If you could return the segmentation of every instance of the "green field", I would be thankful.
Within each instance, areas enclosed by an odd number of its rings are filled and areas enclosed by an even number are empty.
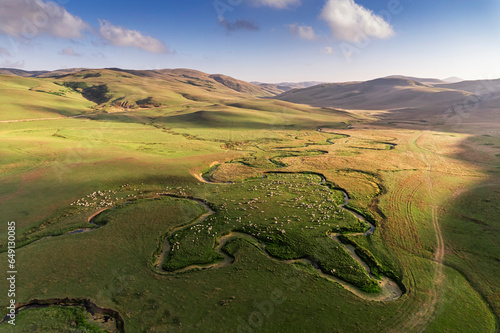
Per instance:
[[[500,254],[498,250],[500,186],[498,182],[500,142],[498,136],[481,134],[469,126],[451,133],[446,127],[408,127],[377,123],[360,113],[306,106],[276,100],[258,92],[236,92],[196,72],[179,75],[113,70],[90,70],[62,77],[41,79],[0,76],[0,100],[5,104],[0,118],[0,219],[16,222],[17,305],[35,300],[70,299],[86,300],[121,314],[126,332],[302,332],[306,330],[336,332],[497,332],[500,313]],[[15,331],[6,323],[0,324],[0,332],[114,332],[117,325],[106,323],[80,306],[53,306],[19,311]],[[7,271],[7,225],[0,229],[0,269]],[[5,315],[8,299],[5,293],[0,297],[1,313]],[[7,280],[1,279],[2,290],[8,290]]]

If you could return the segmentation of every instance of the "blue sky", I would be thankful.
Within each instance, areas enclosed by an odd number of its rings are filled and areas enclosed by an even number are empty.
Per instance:
[[[0,5],[0,67],[14,67],[28,70],[79,67],[99,68],[104,67],[116,67],[136,69],[191,68],[211,73],[221,73],[249,81],[273,82],[314,80],[331,82],[369,79],[394,74],[441,78],[456,76],[467,79],[500,78],[500,67],[496,64],[500,56],[500,2],[496,0],[382,0],[182,0],[147,0],[141,1],[119,0],[1,0]]]

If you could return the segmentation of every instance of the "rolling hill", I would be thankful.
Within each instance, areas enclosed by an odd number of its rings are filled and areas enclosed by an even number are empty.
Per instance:
[[[53,79],[47,79],[15,76],[11,75],[0,75],[0,91],[1,89],[0,101],[3,107],[0,111],[0,121],[6,121],[41,118],[51,118],[67,116],[74,116],[91,111],[93,103],[83,97],[81,94],[66,87],[56,84]]]
[[[447,83],[436,85],[439,87],[450,89],[453,89],[467,91],[478,95],[497,94],[500,92],[500,78],[495,80],[479,80],[463,81],[452,83]]]
[[[9,68],[0,68],[0,74],[5,75],[10,75],[26,77],[37,77],[41,78],[46,77],[53,77],[79,72],[86,69],[84,68],[76,68],[60,69],[52,71],[47,71],[43,70],[37,71],[27,71],[19,69]]]
[[[16,306],[20,313],[16,328],[11,331],[8,323],[0,323],[0,332],[69,331],[83,318],[101,325],[103,314],[87,311],[88,302],[113,312],[106,331],[115,332],[126,326],[126,332],[157,331],[241,331],[233,318],[247,322],[258,313],[266,325],[242,330],[277,332],[318,330],[343,332],[396,331],[460,332],[465,326],[469,332],[496,332],[500,311],[497,255],[500,149],[498,111],[499,95],[493,95],[477,113],[426,124],[427,114],[451,104],[476,99],[478,81],[448,84],[438,80],[389,77],[363,82],[334,83],[292,90],[281,95],[303,103],[390,109],[394,112],[361,112],[296,104],[275,98],[262,87],[223,75],[213,75],[189,69],[133,70],[109,68],[48,72],[30,77],[23,71],[0,75],[0,143],[0,197],[3,221],[16,221],[16,248],[23,284]],[[7,230],[0,239],[0,253],[7,262]],[[280,296],[270,312],[261,312],[273,293]],[[2,288],[9,289],[9,281],[3,278]],[[54,306],[37,307],[44,300]],[[411,115],[420,117],[416,128]],[[485,83],[496,88],[497,80]],[[79,313],[70,311],[83,304]]]
[[[1,71],[0,82],[4,89],[9,89],[8,104],[20,99],[30,98],[32,100],[43,99],[43,107],[35,105],[29,110],[24,110],[25,115],[6,115],[4,119],[33,118],[49,116],[60,116],[62,111],[58,106],[51,110],[51,105],[66,105],[70,99],[76,98],[80,101],[86,101],[80,107],[81,113],[94,104],[93,108],[110,112],[123,110],[173,106],[196,102],[205,103],[219,103],[229,100],[237,100],[245,98],[270,97],[272,94],[250,83],[219,74],[212,75],[198,71],[185,69],[145,70],[124,70],[116,68],[107,69],[74,69],[51,71],[36,71],[30,72],[21,70],[7,69]],[[32,111],[45,109],[43,113]]]
[[[125,70],[114,68],[95,70],[87,70],[57,78],[56,81],[63,85],[70,86],[81,85],[85,90],[89,87],[100,87],[101,91],[96,91],[98,99],[100,107],[107,110],[120,109],[131,109],[135,108],[168,106],[196,102],[218,103],[227,99],[237,99],[247,97],[268,97],[272,95],[249,83],[221,75],[212,75],[198,71],[186,69],[171,69],[147,71],[137,70]]]
[[[44,74],[49,72],[47,71],[27,71],[19,69],[9,68],[0,68],[0,74],[3,75],[11,75],[25,77],[35,77]]]
[[[175,106],[193,103],[226,104],[249,98],[274,98],[284,101],[320,107],[372,110],[421,110],[439,112],[447,109],[451,106],[463,104],[471,100],[490,100],[500,95],[500,80],[464,81],[449,83],[439,79],[410,77],[395,75],[363,82],[328,83],[308,82],[268,84],[256,82],[250,83],[220,74],[210,74],[190,69],[132,70],[115,68],[97,69],[72,68],[53,71],[28,71],[13,69],[0,69],[5,87],[10,83],[17,85],[10,96],[15,100],[18,93],[20,98],[25,98],[26,90],[50,94],[64,104],[69,96],[80,96],[95,104],[92,108],[109,112],[138,109]],[[20,86],[14,76],[26,78]],[[23,91],[18,90],[21,85]]]
[[[244,81],[238,80],[228,76],[219,74],[209,75],[209,78],[214,80],[223,85],[238,92],[245,93],[250,95],[259,96],[268,96],[271,94],[260,87],[255,85]]]
[[[295,103],[308,104],[313,106],[332,107],[340,107],[350,109],[385,110],[389,109],[422,108],[432,107],[438,109],[442,109],[462,101],[473,93],[469,91],[457,89],[453,84],[430,85],[406,78],[388,77],[362,82],[355,82],[324,84],[308,88],[291,90],[280,95],[275,98]]]

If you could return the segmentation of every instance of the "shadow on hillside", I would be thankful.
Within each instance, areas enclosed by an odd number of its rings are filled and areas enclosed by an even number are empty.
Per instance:
[[[232,130],[238,131],[245,130],[264,130],[268,131],[279,130],[305,130],[314,131],[321,127],[325,127],[341,129],[347,128],[348,124],[344,122],[334,121],[315,121],[313,116],[307,120],[303,118],[298,120],[284,114],[271,118],[267,118],[255,116],[256,120],[249,119],[248,115],[244,115],[240,116],[236,114],[222,111],[198,111],[190,113],[167,116],[138,116],[131,111],[130,114],[124,113],[111,113],[88,116],[89,119],[124,123],[134,123],[154,126],[160,128],[181,129],[185,130],[190,129],[199,129]]]
[[[497,94],[480,99],[465,101],[438,109],[408,109],[391,111],[370,124],[379,128],[418,130],[463,134],[469,135],[462,140],[456,152],[450,156],[481,169],[486,176],[471,188],[457,194],[443,207],[439,215],[440,226],[445,240],[446,251],[445,264],[455,269],[464,275],[473,288],[480,294],[495,315],[498,329],[500,318],[500,261],[500,248],[497,243],[500,238],[500,160],[500,99]]]
[[[454,198],[443,210],[439,219],[442,232],[445,239],[446,251],[445,264],[455,269],[464,275],[473,288],[482,296],[495,315],[497,323],[497,330],[500,317],[500,277],[500,249],[497,242],[500,237],[500,222],[497,218],[500,214],[500,172],[496,172],[491,178],[476,185],[470,190]]]

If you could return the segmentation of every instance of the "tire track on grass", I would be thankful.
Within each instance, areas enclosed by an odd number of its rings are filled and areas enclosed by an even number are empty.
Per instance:
[[[436,205],[430,205],[431,211],[431,219],[436,238],[436,249],[433,257],[434,267],[434,271],[432,283],[432,287],[430,291],[428,302],[425,306],[410,319],[405,326],[408,330],[419,332],[423,332],[435,317],[440,295],[445,278],[443,270],[445,254],[445,247],[438,216],[438,211],[440,207]],[[421,133],[414,141],[415,148],[421,152],[422,159],[427,167],[425,174],[429,192],[431,198],[430,202],[435,202],[433,186],[431,176],[432,170],[432,166],[426,154],[430,152],[419,147],[417,141],[426,133]]]
[[[389,197],[390,206],[392,211],[403,213],[403,218],[398,218],[393,214],[388,224],[391,229],[397,233],[398,237],[395,245],[411,253],[415,253],[414,243],[418,245],[419,249],[421,248],[421,242],[415,224],[415,219],[412,213],[412,201],[416,194],[423,184],[419,179],[423,173],[414,174],[413,173],[398,183],[397,188],[393,191]],[[412,244],[408,244],[406,240],[412,240]],[[410,188],[410,193],[408,196],[406,193]]]

